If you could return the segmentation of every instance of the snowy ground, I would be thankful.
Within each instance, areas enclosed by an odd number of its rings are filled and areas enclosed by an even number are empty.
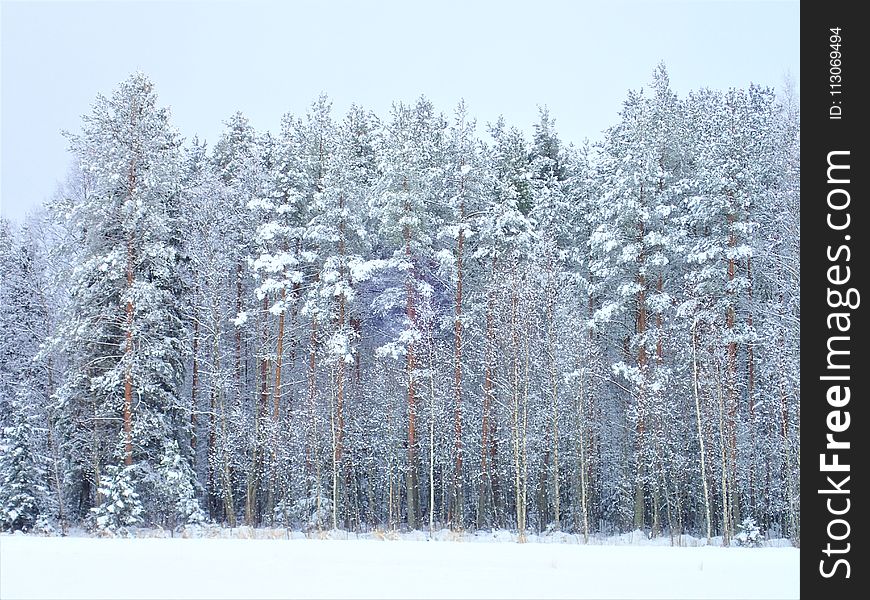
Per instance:
[[[788,547],[754,548],[689,547],[539,543],[518,544],[500,541],[472,543],[449,541],[353,539],[103,539],[80,537],[0,536],[0,598],[11,600],[19,598],[331,598],[799,598],[798,549]]]

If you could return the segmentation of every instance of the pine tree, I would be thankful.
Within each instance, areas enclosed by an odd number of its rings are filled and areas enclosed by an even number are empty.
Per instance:
[[[675,95],[670,91],[667,73],[661,64],[654,73],[652,97],[631,91],[623,107],[621,124],[609,130],[602,151],[602,191],[594,217],[594,230],[589,239],[594,295],[604,298],[592,318],[597,327],[605,324],[620,337],[608,341],[613,347],[621,347],[622,352],[613,357],[613,368],[624,378],[632,393],[627,416],[633,424],[635,433],[631,454],[635,460],[633,523],[635,528],[643,528],[647,520],[647,494],[651,497],[652,529],[658,534],[658,502],[659,486],[655,461],[662,434],[658,416],[666,409],[661,392],[665,389],[668,372],[662,365],[668,313],[679,282],[674,275],[681,259],[681,228],[677,210],[682,198],[685,175],[682,171],[683,160],[677,140],[680,134],[679,111]]]
[[[360,341],[358,333],[351,324],[358,321],[357,285],[368,279],[372,268],[379,264],[368,260],[369,246],[365,218],[366,187],[374,178],[374,156],[369,140],[371,133],[370,116],[353,106],[350,112],[335,132],[335,138],[322,181],[322,193],[315,197],[314,212],[306,231],[306,238],[319,249],[319,273],[313,288],[319,297],[320,313],[325,316],[322,332],[325,339],[324,362],[330,373],[330,414],[329,423],[332,445],[331,460],[332,482],[332,527],[339,527],[339,516],[344,507],[350,464],[346,457],[346,419],[350,389],[348,372],[357,359]]]
[[[466,415],[477,407],[467,406],[474,395],[465,395],[467,384],[465,374],[469,360],[465,350],[465,339],[473,317],[465,308],[469,303],[471,275],[476,275],[469,248],[475,241],[476,229],[473,217],[482,207],[488,181],[480,147],[475,137],[475,124],[463,100],[456,108],[453,122],[447,132],[443,174],[444,178],[442,200],[446,209],[437,238],[444,247],[436,253],[441,267],[450,282],[453,299],[452,329],[453,337],[452,379],[453,413],[453,467],[451,491],[450,523],[457,529],[465,527],[465,466],[467,459],[475,457],[466,448],[467,431],[465,427]],[[434,488],[434,481],[430,481],[430,487]],[[434,427],[434,417],[429,427]],[[434,454],[434,448],[430,448],[430,453]]]
[[[94,182],[90,193],[72,205],[66,217],[66,226],[77,234],[77,261],[70,280],[71,299],[57,339],[71,363],[59,393],[63,425],[74,430],[67,440],[90,436],[87,459],[75,448],[68,448],[78,462],[90,461],[90,466],[79,470],[92,486],[99,490],[102,466],[120,460],[127,468],[141,461],[156,461],[165,440],[179,439],[189,446],[187,412],[181,397],[186,346],[180,302],[183,292],[177,269],[179,260],[177,211],[179,174],[178,137],[170,127],[168,110],[158,107],[152,83],[138,72],[121,84],[110,99],[99,95],[90,115],[85,116],[82,135],[69,135],[71,147]],[[111,424],[121,422],[120,441]],[[92,504],[100,504],[100,491],[95,491]]]
[[[269,173],[264,156],[271,151],[271,138],[260,137],[242,112],[237,112],[228,119],[224,132],[214,147],[212,159],[213,165],[223,185],[221,236],[223,243],[221,253],[230,264],[232,276],[229,282],[234,319],[225,319],[220,325],[220,329],[228,329],[232,337],[232,385],[230,393],[222,393],[222,415],[221,438],[226,441],[228,433],[225,427],[228,422],[234,442],[224,449],[221,464],[224,512],[232,527],[235,521],[233,469],[242,475],[239,492],[244,499],[244,517],[247,524],[253,526],[261,513],[258,501],[263,468],[265,417],[268,383],[262,375],[267,359],[267,340],[263,339],[260,307],[253,294],[254,283],[246,263],[252,254],[254,236],[259,221],[251,218],[250,205],[269,194]],[[259,379],[249,376],[260,373]],[[252,408],[245,405],[253,401]]]
[[[385,132],[381,152],[380,175],[370,207],[370,213],[376,224],[380,249],[390,270],[385,272],[397,277],[387,285],[378,302],[382,311],[393,315],[402,327],[394,339],[380,347],[381,355],[405,356],[406,424],[406,458],[404,466],[406,500],[406,522],[411,529],[417,528],[420,515],[420,439],[418,434],[421,352],[422,333],[417,312],[434,290],[425,280],[432,244],[428,231],[437,231],[437,221],[429,205],[438,192],[437,181],[441,181],[439,157],[442,151],[444,122],[427,99],[421,98],[414,107],[399,104],[393,106],[392,120]],[[395,313],[403,309],[404,317]]]

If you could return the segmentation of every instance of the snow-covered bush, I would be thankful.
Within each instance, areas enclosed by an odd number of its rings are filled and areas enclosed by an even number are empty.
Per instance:
[[[201,524],[205,521],[206,517],[197,499],[194,484],[196,478],[187,460],[181,456],[177,442],[173,440],[164,444],[159,464],[148,478],[158,502],[156,517],[161,524],[174,529],[179,526]]]
[[[275,524],[291,528],[300,527],[306,531],[319,530],[331,527],[332,520],[332,501],[325,493],[319,496],[313,488],[308,498],[301,498],[293,502],[289,502],[285,499],[277,504],[274,511]]]
[[[745,547],[759,547],[764,539],[753,517],[746,517],[738,527],[738,531],[734,538],[736,544]]]
[[[103,498],[102,504],[92,509],[98,529],[114,534],[117,533],[126,534],[126,528],[141,524],[143,509],[139,495],[135,490],[133,473],[136,466],[119,467],[114,465],[106,466],[105,476],[100,481],[99,491]]]
[[[125,528],[136,525],[154,525],[174,530],[187,525],[201,524],[206,521],[206,517],[197,499],[196,479],[188,461],[181,453],[177,441],[164,441],[156,465],[144,460],[122,468],[111,466],[107,467],[106,474],[101,481],[100,492],[105,500],[93,510],[96,528],[113,533],[121,532]]]

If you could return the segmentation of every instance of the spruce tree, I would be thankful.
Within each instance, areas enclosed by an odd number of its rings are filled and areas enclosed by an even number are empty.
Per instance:
[[[8,531],[22,531],[26,533],[32,530],[37,526],[40,516],[44,516],[45,500],[48,494],[45,469],[41,465],[33,446],[36,440],[36,432],[26,406],[14,400],[9,407],[11,423],[2,429],[0,437],[0,529]]]

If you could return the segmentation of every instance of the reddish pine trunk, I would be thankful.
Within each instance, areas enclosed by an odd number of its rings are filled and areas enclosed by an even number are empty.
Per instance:
[[[125,355],[126,363],[125,367],[123,417],[124,445],[124,461],[127,466],[132,465],[132,374],[131,369],[133,345],[133,304],[131,299],[126,304],[126,332]],[[128,256],[127,279],[128,293],[132,293],[133,277],[132,262],[133,258],[132,243],[128,241]]]
[[[416,398],[414,376],[416,365],[415,344],[413,340],[408,343],[407,354],[407,366],[408,388],[407,398],[408,410],[408,437],[407,441],[408,465],[406,480],[407,506],[407,518],[409,527],[414,530],[417,525],[418,490],[417,485],[416,460]],[[406,281],[406,314],[411,328],[416,330],[416,311],[414,293],[413,268]],[[410,264],[412,260],[410,227],[405,225],[403,229],[406,258]],[[406,215],[410,213],[410,202],[406,201],[405,209]],[[406,178],[403,185],[406,195],[408,191],[408,183]]]
[[[656,315],[657,339],[656,350],[656,355],[657,363],[660,364],[663,362],[663,347],[662,330],[663,320],[661,312],[657,312]],[[659,275],[657,285],[657,290],[660,295],[663,289],[663,279],[661,275]]]
[[[644,438],[645,434],[644,399],[645,390],[644,383],[646,376],[647,357],[645,336],[647,328],[646,290],[646,280],[642,270],[646,258],[642,249],[637,259],[638,265],[637,281],[639,288],[636,299],[637,305],[637,312],[636,331],[640,340],[637,358],[637,363],[641,373],[641,383],[639,387],[637,401],[636,444],[637,456],[635,499],[635,528],[642,528],[645,520],[645,511],[644,488],[642,478],[644,468],[645,452]],[[640,242],[642,247],[645,233],[644,223],[640,221],[638,225]],[[641,189],[641,198],[643,198],[643,189]]]
[[[644,275],[639,275],[637,281],[641,288],[637,293],[638,314],[637,319],[636,330],[641,340],[639,348],[637,361],[638,367],[642,370],[646,367],[648,360],[644,338],[647,328],[646,291],[645,289],[646,283]]]
[[[282,310],[279,316],[276,350],[275,378],[273,384],[273,405],[272,416],[273,422],[277,423],[280,417],[280,397],[283,351],[285,320],[286,310]],[[286,289],[282,287],[281,296],[282,305],[286,298]]]
[[[124,388],[123,421],[124,443],[124,463],[128,466],[132,464],[132,368],[134,307],[132,297],[134,282],[134,262],[135,258],[132,225],[130,224],[131,229],[128,233],[127,244],[126,281],[128,297],[125,309],[126,317],[125,346],[125,365]],[[129,165],[128,186],[129,201],[133,203],[133,196],[136,185],[136,163],[134,158]],[[133,116],[137,112],[134,105]]]
[[[643,248],[645,233],[645,227],[643,221],[638,222],[638,240],[641,245],[641,251],[637,258],[638,270],[638,274],[636,280],[639,287],[636,298],[637,306],[637,316],[636,331],[640,339],[637,362],[639,368],[643,371],[647,363],[647,357],[645,339],[645,335],[647,327],[646,288],[646,281],[643,271],[645,259],[645,253]],[[643,199],[643,188],[641,188],[641,199]]]

